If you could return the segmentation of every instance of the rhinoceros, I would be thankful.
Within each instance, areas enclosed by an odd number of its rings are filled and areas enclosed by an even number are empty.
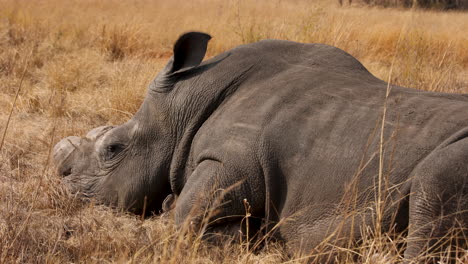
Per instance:
[[[165,67],[150,84],[145,99],[136,114],[126,123],[116,126],[103,126],[92,130],[84,137],[70,136],[57,143],[54,149],[54,157],[59,173],[72,192],[110,206],[136,212],[146,211],[159,212],[163,206],[171,208],[177,225],[182,226],[188,219],[194,228],[208,222],[204,229],[235,236],[248,213],[252,222],[250,230],[262,230],[285,242],[298,252],[309,252],[325,241],[344,244],[351,239],[360,240],[362,228],[378,228],[383,232],[394,230],[408,232],[404,258],[410,259],[439,244],[440,239],[454,227],[466,229],[468,221],[468,96],[464,94],[450,94],[423,91],[391,85],[373,76],[358,60],[338,48],[322,44],[305,44],[280,40],[266,40],[240,46],[202,62],[211,36],[196,31],[182,34],[174,46],[173,55]]]

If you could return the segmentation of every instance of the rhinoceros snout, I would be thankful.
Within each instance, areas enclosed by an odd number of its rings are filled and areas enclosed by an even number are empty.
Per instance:
[[[82,139],[78,137],[74,136],[69,137],[65,138],[60,141],[54,146],[53,155],[54,160],[59,174],[64,177],[70,175],[72,170],[71,162],[66,162],[70,156],[78,147],[81,143]]]
[[[84,147],[86,146],[90,147],[93,144],[105,134],[113,128],[113,126],[102,126],[93,129],[86,134],[85,138],[81,138],[76,136],[71,136],[63,139],[55,145],[53,152],[53,157],[59,174],[64,177],[72,174],[74,166],[83,169],[83,162],[87,163],[85,158],[83,161],[83,157],[87,157],[91,155],[91,152],[82,153],[77,160],[76,157],[78,156],[71,154],[75,151],[83,151]],[[71,157],[74,156],[75,160]]]

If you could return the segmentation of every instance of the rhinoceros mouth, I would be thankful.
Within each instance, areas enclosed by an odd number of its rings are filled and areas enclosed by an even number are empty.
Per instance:
[[[62,179],[63,184],[68,188],[68,190],[78,198],[86,200],[95,196],[98,191],[99,183],[99,178],[93,176],[85,175],[71,175]]]

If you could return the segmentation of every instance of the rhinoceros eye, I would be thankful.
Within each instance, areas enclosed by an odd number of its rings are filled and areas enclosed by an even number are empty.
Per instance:
[[[105,159],[108,160],[112,159],[125,148],[124,147],[122,144],[111,144],[106,147]]]

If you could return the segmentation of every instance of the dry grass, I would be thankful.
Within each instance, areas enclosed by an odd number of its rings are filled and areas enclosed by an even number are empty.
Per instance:
[[[156,217],[142,221],[137,217],[97,206],[81,204],[67,194],[49,161],[50,147],[61,138],[70,135],[82,135],[91,128],[105,124],[118,124],[128,119],[137,109],[145,93],[146,86],[163,66],[170,55],[173,42],[180,33],[193,29],[208,32],[214,37],[209,46],[208,55],[212,56],[237,45],[267,38],[287,39],[304,42],[326,43],[340,47],[358,58],[369,70],[382,79],[387,79],[393,61],[392,83],[426,90],[468,93],[468,13],[443,12],[355,7],[342,9],[326,1],[292,0],[288,1],[216,0],[175,1],[151,0],[60,1],[56,0],[26,1],[0,0],[0,136],[5,132],[9,111],[13,111],[0,156],[0,262],[109,262],[204,263],[274,263],[286,261],[303,262],[299,256],[287,256],[280,245],[272,245],[253,254],[243,243],[213,248],[196,238],[177,234],[169,219]],[[361,247],[354,249],[335,249],[346,254],[352,250],[358,253],[357,263],[385,263],[398,261],[396,242],[385,236],[374,237],[371,230],[363,230],[367,237]],[[17,102],[12,105],[18,91]]]

